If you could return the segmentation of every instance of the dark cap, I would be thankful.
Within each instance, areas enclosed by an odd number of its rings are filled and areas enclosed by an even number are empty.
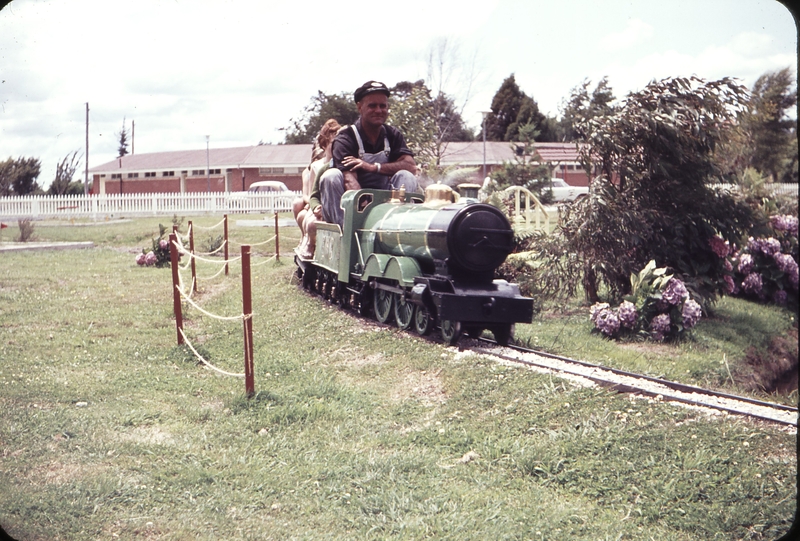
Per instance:
[[[380,92],[384,94],[388,97],[390,96],[389,90],[384,83],[373,81],[368,81],[357,89],[354,94],[354,101],[357,103],[361,101],[365,96],[374,92]]]

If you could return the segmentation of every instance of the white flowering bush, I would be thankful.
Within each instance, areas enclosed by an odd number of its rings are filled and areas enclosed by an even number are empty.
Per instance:
[[[656,268],[655,260],[651,260],[646,267],[637,274],[631,275],[632,293],[617,307],[612,309],[608,303],[597,303],[590,308],[590,320],[594,325],[596,331],[610,338],[621,338],[638,336],[660,341],[679,338],[684,333],[695,326],[702,316],[701,305],[691,297],[684,283],[669,273],[667,268]]]

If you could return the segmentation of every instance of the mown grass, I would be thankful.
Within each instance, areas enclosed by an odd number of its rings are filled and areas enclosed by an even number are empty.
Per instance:
[[[292,282],[293,265],[255,258],[253,267],[256,396],[247,400],[242,379],[220,376],[197,365],[192,353],[176,344],[169,270],[137,267],[132,258],[156,233],[161,218],[85,227],[39,227],[36,232],[47,240],[95,240],[96,249],[0,254],[0,446],[0,524],[19,540],[60,539],[623,539],[640,540],[774,539],[789,529],[796,505],[796,434],[772,425],[705,413],[653,401],[638,400],[495,362],[344,314],[300,292]],[[765,343],[789,316],[736,302],[718,309],[723,318],[702,323],[691,341],[654,350],[616,345],[593,335],[584,315],[538,318],[531,326],[518,326],[517,333],[556,353],[698,380],[721,381],[719,357],[735,364],[745,344]],[[217,321],[188,308],[186,334],[209,361],[228,371],[242,371],[242,323]],[[240,270],[232,264],[230,276],[203,283],[197,301],[214,314],[241,314]],[[271,230],[233,227],[233,238],[255,243],[272,236]],[[772,327],[760,331],[752,319],[764,317]],[[213,226],[219,218],[199,217],[193,223]],[[217,269],[199,264],[198,275],[209,276]],[[742,319],[731,336],[724,321]]]

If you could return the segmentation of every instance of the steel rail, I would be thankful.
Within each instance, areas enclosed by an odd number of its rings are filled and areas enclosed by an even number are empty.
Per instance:
[[[485,350],[480,351],[510,362],[537,367],[581,377],[621,392],[636,393],[652,397],[661,396],[664,400],[684,403],[696,406],[705,407],[797,427],[797,416],[799,408],[716,391],[695,386],[626,371],[518,346],[509,345],[505,347],[524,354],[533,354],[600,372],[610,373],[619,376],[651,382],[677,392],[698,395],[770,409],[777,413],[774,417],[723,403],[708,402],[694,398],[649,390],[626,383],[617,382],[598,375],[588,374],[581,371],[572,371],[562,367],[557,367],[544,363],[538,363],[532,360],[519,358],[493,351]],[[776,412],[795,413],[794,419],[783,418]],[[497,345],[494,341],[480,337],[477,341]]]

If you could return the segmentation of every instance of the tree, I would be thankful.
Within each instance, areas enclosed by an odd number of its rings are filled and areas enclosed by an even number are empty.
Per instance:
[[[291,126],[285,129],[286,133],[284,141],[287,144],[304,144],[313,143],[324,123],[329,119],[334,118],[343,126],[354,123],[358,118],[358,112],[351,93],[342,92],[338,94],[327,94],[319,90],[317,96],[312,97],[311,102],[304,110],[300,117],[290,120]]]
[[[121,131],[117,134],[119,142],[118,153],[118,157],[122,157],[128,154],[128,134],[125,123],[125,118],[123,118],[123,122]]]
[[[788,67],[781,70],[764,74],[757,79],[751,91],[750,108],[743,116],[743,124],[750,136],[750,165],[771,177],[773,181],[792,180],[797,183],[797,140],[796,136],[797,122],[786,113],[797,105],[797,92],[794,86],[794,79]]]
[[[568,208],[562,230],[569,250],[577,253],[584,266],[584,286],[590,301],[598,302],[598,281],[605,283],[611,295],[617,297],[630,291],[630,274],[640,271],[652,258],[659,267],[668,266],[675,270],[699,297],[711,303],[718,292],[724,271],[723,262],[711,248],[711,237],[719,236],[733,245],[738,243],[754,220],[750,209],[729,195],[711,188],[710,184],[720,179],[713,153],[719,143],[726,141],[735,114],[745,107],[747,90],[728,78],[709,82],[693,77],[668,79],[651,83],[642,91],[630,94],[616,113],[587,120],[588,146],[582,150],[585,159],[599,160],[605,177],[594,180],[591,197]]]
[[[565,139],[569,141],[582,140],[589,136],[585,131],[588,121],[597,117],[611,115],[615,110],[613,103],[615,97],[606,77],[602,77],[590,95],[589,88],[591,81],[587,78],[579,85],[572,89],[568,101],[562,103],[561,112],[562,119],[561,123]]]
[[[494,171],[493,176],[497,189],[501,190],[511,186],[523,186],[535,194],[544,202],[548,202],[546,197],[542,200],[542,188],[549,185],[552,169],[548,164],[542,163],[541,157],[535,149],[534,142],[538,132],[534,123],[528,123],[519,127],[515,138],[516,142],[511,145],[514,152],[515,162],[504,162],[500,168]]]
[[[47,191],[49,195],[79,194],[83,193],[82,183],[79,181],[72,181],[80,164],[79,150],[65,156],[60,163],[58,163],[55,177]]]
[[[42,191],[36,181],[40,171],[40,161],[35,158],[19,158],[15,160],[10,157],[8,159],[0,163],[0,196],[19,195],[26,195]]]
[[[391,88],[389,124],[401,130],[419,166],[429,174],[437,175],[433,171],[440,166],[443,156],[446,152],[448,142],[456,140],[471,140],[472,134],[465,124],[460,114],[455,107],[453,98],[443,93],[439,94],[435,99],[431,97],[431,92],[422,79],[412,83],[404,80]]]
[[[516,83],[514,74],[510,74],[503,82],[493,98],[491,108],[491,112],[487,117],[485,123],[486,139],[493,141],[510,141],[517,140],[521,126],[532,124],[537,132],[536,141],[546,141],[557,140],[557,133],[554,121],[550,120],[541,113],[535,100],[524,93]]]

